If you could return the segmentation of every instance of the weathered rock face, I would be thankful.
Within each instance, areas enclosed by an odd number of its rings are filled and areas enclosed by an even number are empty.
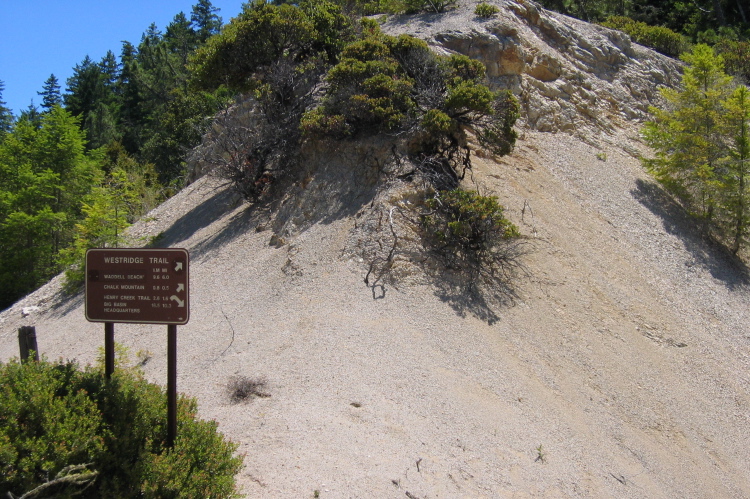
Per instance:
[[[457,9],[446,13],[391,17],[382,28],[390,34],[405,33],[424,39],[436,50],[443,53],[457,52],[481,61],[486,65],[489,81],[494,88],[512,89],[521,104],[520,126],[544,132],[564,131],[595,145],[607,141],[608,134],[618,129],[633,129],[647,119],[649,106],[660,103],[659,86],[675,86],[680,80],[680,62],[633,43],[626,34],[548,11],[531,0],[495,0],[501,11],[489,20],[474,15],[475,2],[462,2]],[[223,133],[218,121],[201,147],[195,149],[188,161],[191,182],[206,173],[206,158],[224,154],[210,136]],[[240,123],[251,128],[253,107],[251,101],[247,100],[227,110],[228,123]]]
[[[512,89],[522,105],[522,122],[529,128],[545,132],[566,131],[590,142],[598,142],[602,133],[641,122],[647,118],[649,106],[661,102],[657,87],[674,85],[679,81],[680,62],[633,43],[624,33],[579,21],[541,8],[536,3],[526,0],[495,0],[502,11],[490,20],[473,15],[474,4],[461,6],[458,11],[437,15],[389,19],[383,30],[392,33],[408,33],[426,40],[437,49],[446,52],[457,52],[482,61],[487,67],[488,78],[494,87]]]

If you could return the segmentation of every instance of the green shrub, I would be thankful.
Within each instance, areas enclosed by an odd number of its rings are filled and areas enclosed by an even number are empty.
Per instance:
[[[479,61],[460,54],[453,54],[445,60],[445,65],[447,66],[449,73],[446,77],[454,84],[463,80],[469,80],[478,83],[483,83],[486,75],[486,69],[483,63]]]
[[[518,228],[504,217],[504,209],[498,202],[496,196],[483,196],[475,191],[468,191],[459,188],[438,193],[425,202],[431,212],[422,218],[429,246],[433,247],[447,268],[465,272],[475,280],[490,280],[506,277],[516,265],[516,255],[514,242],[520,235]]]
[[[0,375],[0,399],[2,406],[0,413],[0,468],[2,475],[0,490],[14,492],[19,495],[41,484],[49,477],[54,477],[68,465],[94,462],[104,456],[105,440],[112,437],[110,430],[103,424],[96,405],[85,392],[75,389],[78,373],[69,365],[53,365],[43,362],[30,362],[23,364],[12,362],[3,366]]]
[[[440,110],[434,109],[430,109],[424,116],[422,120],[422,126],[428,134],[446,134],[450,132],[455,125],[454,121],[447,114]]]
[[[43,360],[39,362],[10,362],[0,367],[0,490],[19,495],[46,484],[45,496],[66,497],[79,494],[83,497],[134,497],[173,498],[236,497],[234,475],[240,470],[242,459],[233,455],[237,445],[225,441],[216,430],[216,423],[198,420],[196,400],[181,396],[178,401],[178,435],[173,448],[166,448],[166,398],[161,388],[148,382],[137,372],[121,369],[107,382],[100,371],[89,368],[82,370],[73,362],[53,363]]]
[[[401,0],[402,8],[405,13],[413,13],[424,12],[441,13],[445,12],[456,4],[458,0]]]
[[[340,11],[328,4],[326,13],[316,14],[309,11],[314,2],[307,0],[299,8],[285,4],[277,8],[265,3],[249,8],[223,32],[216,42],[210,41],[193,61],[198,73],[198,85],[223,83],[237,89],[252,89],[252,116],[244,118],[238,113],[226,112],[214,122],[218,154],[204,158],[249,201],[257,202],[268,196],[272,185],[279,179],[294,173],[299,146],[304,139],[340,139],[387,133],[401,138],[421,175],[435,189],[454,189],[471,166],[468,131],[476,135],[481,146],[496,154],[505,154],[511,151],[516,138],[513,126],[518,116],[518,106],[511,92],[492,92],[487,85],[485,67],[481,62],[462,55],[440,56],[431,51],[426,42],[408,35],[388,36],[381,31],[377,21],[366,18],[352,24],[352,37],[328,38],[325,46],[336,48],[330,53],[314,46],[320,34],[337,22]],[[270,30],[268,50],[253,51],[266,46],[264,42],[254,40]],[[283,15],[289,8],[295,11],[287,20]]]
[[[351,135],[351,128],[343,115],[328,115],[323,112],[322,108],[315,108],[305,113],[302,117],[300,123],[301,130],[306,136],[315,137],[329,137],[339,139],[347,137]]]
[[[331,68],[326,78],[330,86],[327,100],[324,106],[324,114],[333,116],[340,115],[345,117],[347,128],[354,130],[385,131],[397,128],[413,106],[411,95],[413,83],[402,71],[398,62],[393,56],[389,47],[384,41],[375,37],[369,37],[349,44],[342,52],[340,62]]]
[[[681,34],[675,32],[668,28],[659,26],[651,26],[624,16],[610,16],[602,25],[609,28],[622,31],[629,35],[636,42],[651,48],[665,55],[676,57],[687,49],[687,42]]]
[[[472,129],[481,145],[495,154],[506,154],[511,151],[516,137],[513,126],[518,116],[517,102],[510,92],[492,92],[486,84],[486,69],[482,63],[462,55],[440,56],[432,52],[424,41],[405,35],[394,37],[383,34],[375,24],[367,23],[364,27],[363,39],[351,43],[342,50],[339,62],[330,69],[326,77],[329,84],[321,105],[307,112],[301,122],[301,129],[306,136],[338,138],[384,132],[398,133],[413,139],[410,154],[416,159],[429,182],[437,189],[455,188],[470,164],[468,153],[466,130]]]
[[[723,38],[715,45],[716,52],[724,58],[726,73],[736,77],[747,83],[750,82],[750,42],[745,40],[734,40]]]
[[[484,18],[490,18],[499,12],[499,8],[497,6],[484,2],[480,2],[476,7],[474,13],[478,16]]]

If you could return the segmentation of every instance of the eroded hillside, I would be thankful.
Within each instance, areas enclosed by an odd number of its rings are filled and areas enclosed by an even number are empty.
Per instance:
[[[191,322],[179,329],[178,388],[198,398],[202,417],[216,419],[222,432],[239,443],[247,464],[238,480],[249,497],[363,497],[750,497],[750,437],[746,430],[750,416],[750,350],[748,270],[700,238],[691,223],[642,171],[636,130],[657,84],[677,81],[676,63],[629,43],[621,35],[539,10],[531,3],[508,2],[497,21],[481,21],[472,17],[473,4],[447,15],[389,20],[389,29],[410,31],[444,48],[461,50],[486,60],[494,82],[514,87],[523,105],[525,123],[513,154],[496,160],[475,151],[473,172],[467,184],[497,194],[529,242],[525,276],[517,281],[513,298],[502,305],[469,298],[420,273],[409,225],[390,208],[410,202],[398,182],[378,190],[378,171],[358,182],[349,162],[363,162],[368,150],[345,147],[311,151],[310,176],[273,210],[251,209],[216,178],[202,177],[134,227],[133,237],[191,250]],[[103,341],[102,326],[84,321],[81,296],[64,297],[56,280],[0,315],[2,360],[17,355],[16,327],[36,325],[40,348],[45,355],[93,362]],[[164,327],[117,325],[115,340],[150,357],[143,367],[150,380],[166,381],[166,332]],[[402,244],[396,249],[398,265],[393,280],[363,283],[369,267],[366,222],[381,217],[383,238],[395,231]],[[267,397],[234,404],[225,391],[230,377],[265,378]]]

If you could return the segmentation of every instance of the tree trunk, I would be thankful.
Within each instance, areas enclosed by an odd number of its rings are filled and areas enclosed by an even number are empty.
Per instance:
[[[722,27],[727,25],[726,21],[726,17],[725,17],[723,8],[720,0],[713,0],[713,6],[715,15],[718,22]]]
[[[748,22],[744,9],[742,5],[742,1],[741,0],[737,0],[736,2],[740,15],[744,24]]]
[[[742,166],[739,178],[739,203],[736,215],[736,225],[734,241],[732,249],[732,253],[736,255],[740,248],[745,227],[745,202],[744,193],[745,187],[744,170],[744,166]]]

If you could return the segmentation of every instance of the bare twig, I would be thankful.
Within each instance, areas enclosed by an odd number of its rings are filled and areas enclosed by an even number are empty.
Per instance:
[[[221,310],[226,320],[229,325],[232,332],[232,337],[230,343],[219,356],[223,356],[232,346],[235,339],[235,331],[231,322],[228,318],[226,314],[223,310],[223,307]]]
[[[621,475],[619,477],[610,472],[610,475],[623,485],[627,485],[625,477]]]
[[[533,221],[534,217],[533,211],[530,204],[528,200],[524,200],[524,205],[522,209],[522,223],[524,220],[524,218],[527,207],[529,211]]]
[[[68,496],[74,496],[80,494],[90,486],[98,475],[100,471],[90,471],[85,469],[93,463],[78,465],[73,465],[65,467],[57,474],[56,478],[41,485],[25,493],[19,497],[14,496],[11,492],[8,492],[9,499],[35,499],[41,497],[51,497],[49,489],[56,487],[80,486],[81,488],[71,493],[67,493]]]

